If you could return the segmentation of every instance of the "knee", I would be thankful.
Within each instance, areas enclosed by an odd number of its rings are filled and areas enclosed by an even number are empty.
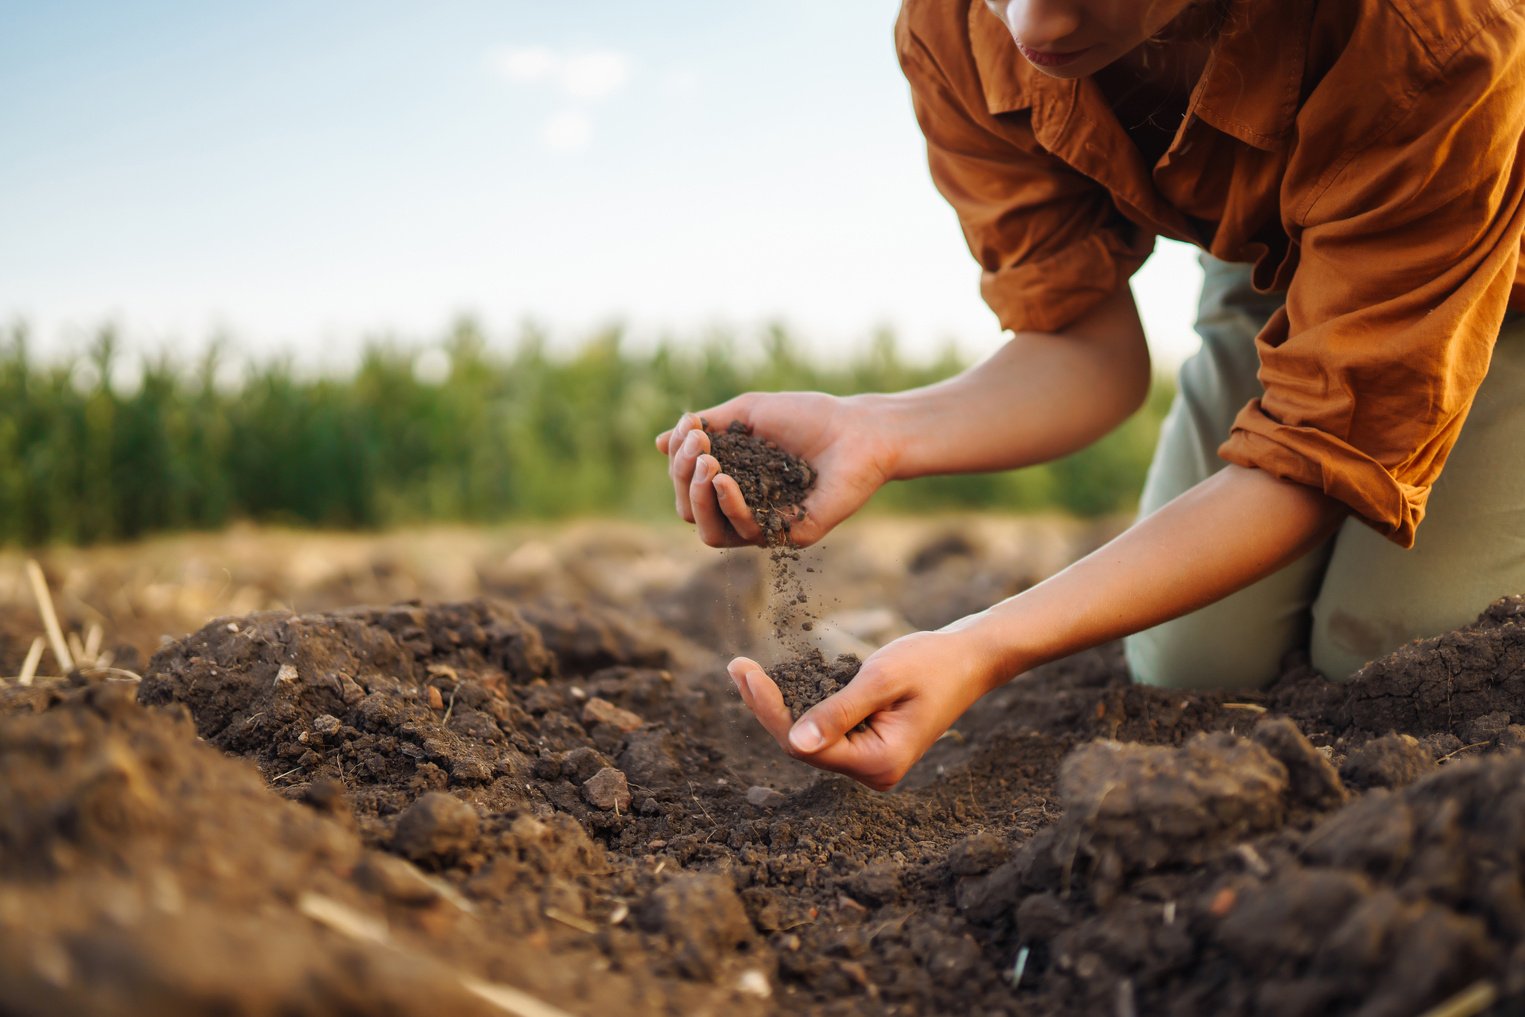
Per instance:
[[[1269,640],[1250,638],[1234,638],[1219,627],[1188,616],[1128,637],[1124,640],[1125,655],[1133,680],[1140,684],[1193,691],[1258,689],[1270,684],[1279,674],[1281,661],[1286,648]]]

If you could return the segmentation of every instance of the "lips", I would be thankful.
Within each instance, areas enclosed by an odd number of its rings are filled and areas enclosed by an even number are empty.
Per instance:
[[[1024,57],[1036,66],[1045,67],[1059,67],[1072,63],[1088,52],[1092,47],[1063,53],[1032,50],[1018,42],[1017,47]]]

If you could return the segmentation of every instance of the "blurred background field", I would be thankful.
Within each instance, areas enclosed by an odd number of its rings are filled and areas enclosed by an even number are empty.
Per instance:
[[[435,343],[369,342],[353,368],[323,372],[281,355],[249,358],[226,343],[209,342],[200,357],[124,353],[111,329],[100,330],[85,353],[36,354],[23,324],[0,332],[0,542],[23,547],[122,541],[162,532],[215,530],[238,522],[366,531],[432,523],[494,523],[586,517],[656,520],[670,515],[670,488],[651,439],[686,409],[703,408],[747,390],[814,389],[837,393],[899,390],[948,377],[966,364],[954,346],[936,358],[909,358],[888,330],[845,354],[821,356],[808,338],[777,327],[633,344],[615,327],[574,342],[554,342],[530,325],[501,337],[463,319]],[[889,486],[872,503],[878,511],[933,512],[955,508],[1010,513],[1053,511],[1091,518],[1132,509],[1171,390],[1162,380],[1142,412],[1098,445],[1062,461],[1012,473],[930,479]]]

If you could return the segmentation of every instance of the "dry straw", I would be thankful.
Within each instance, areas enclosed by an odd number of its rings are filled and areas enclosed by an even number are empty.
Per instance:
[[[90,675],[103,675],[112,680],[141,681],[141,676],[135,672],[112,666],[113,654],[101,651],[104,633],[99,623],[92,623],[86,633],[65,632],[60,624],[55,606],[42,569],[36,560],[29,560],[26,566],[27,576],[43,625],[45,635],[34,638],[19,672],[13,679],[18,685],[29,686],[38,681],[58,681],[73,672]],[[51,649],[59,668],[59,675],[39,676],[38,671],[45,649]]]

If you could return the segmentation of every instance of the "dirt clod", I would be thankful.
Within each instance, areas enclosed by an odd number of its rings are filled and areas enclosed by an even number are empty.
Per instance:
[[[635,911],[642,930],[666,937],[678,969],[690,977],[713,978],[726,962],[751,945],[754,937],[753,927],[732,882],[721,874],[681,873],[653,890]]]
[[[474,846],[480,827],[479,815],[471,805],[453,796],[439,792],[429,792],[422,796],[400,815],[393,838],[393,848],[405,857],[417,862],[437,862],[458,858]]]
[[[781,449],[773,443],[756,437],[741,421],[734,421],[724,432],[705,431],[710,436],[711,453],[719,463],[721,471],[735,480],[756,521],[772,543],[785,542],[790,527],[816,477],[814,469],[804,460]]]
[[[799,657],[773,666],[768,671],[769,676],[775,681],[793,718],[797,719],[811,707],[845,687],[857,673],[862,663],[855,655],[844,654],[829,662],[818,649],[810,649]]]
[[[1417,739],[1409,735],[1391,734],[1370,741],[1354,750],[1341,768],[1341,775],[1352,785],[1368,788],[1398,788],[1409,784],[1435,768],[1434,758]]]

